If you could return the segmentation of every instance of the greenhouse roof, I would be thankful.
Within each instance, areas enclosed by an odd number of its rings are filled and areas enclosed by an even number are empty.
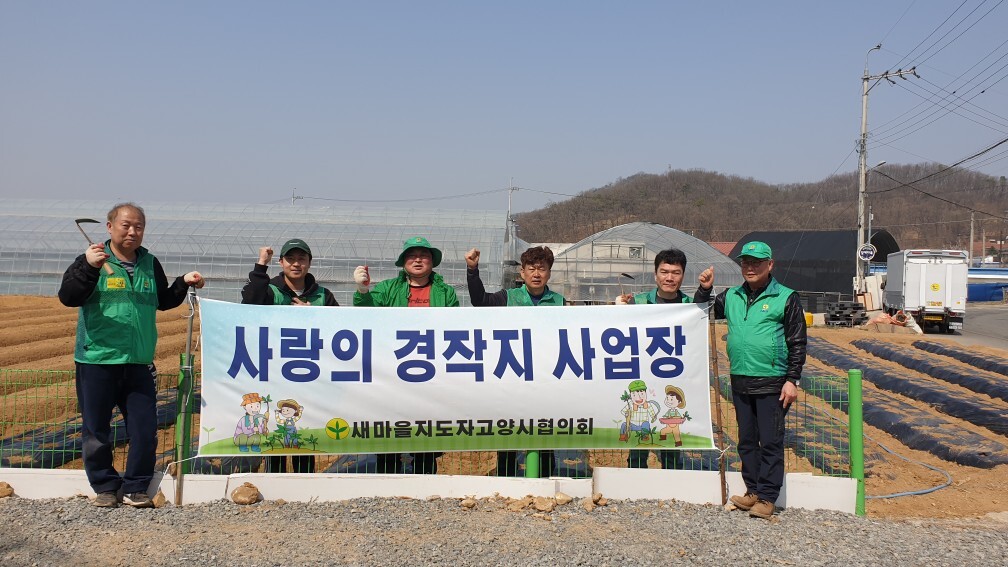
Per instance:
[[[634,222],[603,230],[572,245],[556,256],[551,284],[555,281],[556,287],[570,299],[598,302],[611,301],[618,293],[647,291],[655,287],[654,272],[654,259],[659,251],[677,247],[685,253],[687,261],[682,288],[689,295],[696,289],[699,273],[714,265],[717,288],[722,288],[740,284],[742,280],[738,264],[703,241],[676,229],[654,223]]]
[[[352,273],[354,266],[367,263],[375,280],[393,277],[399,272],[393,264],[407,238],[423,235],[444,253],[443,263],[436,270],[465,297],[465,252],[474,246],[482,249],[485,282],[490,286],[499,285],[507,231],[505,211],[487,211],[276,204],[247,205],[212,203],[139,203],[145,210],[148,221],[143,244],[160,260],[170,278],[196,268],[209,280],[203,296],[235,300],[262,247],[271,246],[277,250],[289,238],[303,238],[313,248],[312,272],[323,286],[332,288],[341,304],[350,302],[353,290]],[[65,269],[87,246],[73,220],[86,217],[100,222],[81,226],[94,241],[106,240],[105,216],[114,201],[0,199],[0,293],[53,294]]]

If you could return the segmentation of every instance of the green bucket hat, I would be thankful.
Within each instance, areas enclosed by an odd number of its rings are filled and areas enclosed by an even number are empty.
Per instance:
[[[647,388],[645,382],[642,380],[634,380],[629,384],[628,389],[630,392],[641,391],[646,391]]]
[[[396,267],[403,267],[405,262],[405,255],[408,250],[412,248],[424,248],[431,251],[433,263],[433,267],[437,267],[441,263],[442,257],[442,252],[438,249],[432,246],[426,238],[418,236],[409,239],[404,242],[403,249],[395,263]]]
[[[744,245],[736,258],[747,256],[759,259],[768,259],[772,258],[772,254],[770,246],[763,242],[757,241],[753,241]]]

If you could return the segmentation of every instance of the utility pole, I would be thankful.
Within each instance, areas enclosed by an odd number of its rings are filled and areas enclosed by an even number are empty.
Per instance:
[[[858,254],[866,242],[865,229],[865,200],[867,181],[867,154],[866,150],[868,133],[867,126],[868,94],[873,85],[869,86],[869,82],[884,79],[895,84],[891,77],[898,77],[906,80],[905,75],[911,75],[920,78],[915,71],[915,67],[905,70],[888,71],[878,75],[870,76],[868,66],[868,56],[872,51],[881,49],[881,43],[867,51],[863,76],[861,134],[858,144],[859,158],[858,222],[857,229],[857,248]],[[865,292],[865,278],[868,262],[862,260],[857,254],[855,294]]]
[[[968,252],[968,267],[972,267],[972,256],[974,244],[974,239],[975,235],[974,230],[974,217],[975,211],[971,211],[970,226],[970,232]]]
[[[509,181],[508,194],[508,208],[506,221],[507,223],[507,229],[508,249],[507,260],[513,260],[516,256],[517,252],[515,238],[516,238],[513,219],[512,216],[512,194],[519,189],[514,185],[512,176]]]

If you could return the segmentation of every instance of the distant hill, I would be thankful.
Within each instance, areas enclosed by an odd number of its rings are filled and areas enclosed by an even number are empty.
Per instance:
[[[669,171],[663,174],[640,173],[532,212],[516,215],[519,237],[530,242],[574,242],[606,228],[633,221],[655,222],[676,228],[707,241],[735,241],[753,230],[793,230],[852,229],[856,227],[858,182],[856,173],[839,174],[815,183],[772,185],[757,180],[696,169]],[[888,179],[883,174],[905,183],[930,176],[913,186],[945,200],[1004,216],[1008,207],[1008,187],[1003,176],[998,178],[957,168],[938,173],[946,166],[928,163],[904,165],[885,165],[869,175],[867,202],[875,216],[870,226],[890,231],[902,248],[917,247],[966,248],[969,238],[970,211],[926,195]],[[1007,228],[1003,221],[977,213],[977,221],[984,220],[989,239]],[[977,222],[975,239],[979,242],[981,223]]]

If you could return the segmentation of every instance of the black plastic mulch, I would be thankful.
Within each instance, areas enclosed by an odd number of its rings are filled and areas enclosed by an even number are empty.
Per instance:
[[[974,352],[959,348],[929,341],[916,341],[912,343],[915,348],[936,354],[950,357],[980,369],[993,372],[1008,378],[1008,359],[998,357],[990,355],[980,355]]]
[[[872,396],[872,400],[864,400],[862,409],[864,422],[887,432],[909,447],[927,451],[942,459],[977,468],[991,468],[1008,462],[1008,445],[963,429],[941,415],[917,407],[890,396]],[[844,371],[851,369],[860,369],[864,379],[885,390],[915,398],[918,380],[907,374],[874,367],[866,360],[852,356],[842,349],[824,340],[810,336],[808,353],[811,357]]]

